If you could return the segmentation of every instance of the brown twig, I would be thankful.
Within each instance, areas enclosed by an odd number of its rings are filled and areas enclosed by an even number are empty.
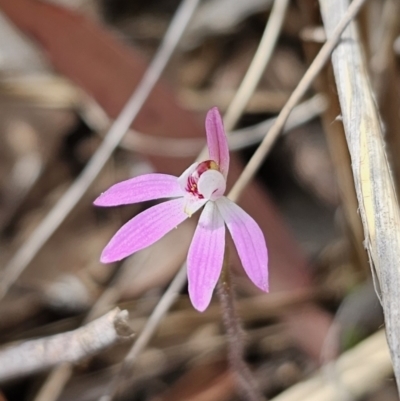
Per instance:
[[[217,289],[218,296],[220,301],[223,321],[227,334],[228,354],[230,366],[234,373],[236,378],[239,391],[245,400],[254,401],[261,401],[265,399],[258,387],[253,375],[244,359],[244,347],[243,332],[236,309],[233,290],[229,271],[225,263]]]
[[[333,83],[333,72],[331,66],[328,66],[315,83],[316,91],[322,91],[329,99],[329,104],[322,116],[322,122],[324,131],[333,165],[337,183],[341,209],[344,213],[346,228],[354,249],[357,260],[357,264],[363,272],[368,272],[368,259],[362,243],[363,237],[363,230],[361,220],[357,208],[357,200],[351,168],[351,162],[347,146],[344,130],[342,125],[333,123],[340,113],[340,107],[338,98],[336,93],[331,90]],[[302,32],[302,37],[305,42],[305,52],[309,59],[312,60],[320,48],[321,44],[320,39],[326,40],[325,32],[320,32],[324,29],[320,26],[319,28],[308,28]],[[308,11],[311,13],[312,5],[310,2]]]
[[[378,32],[376,40],[376,49],[371,49],[372,55],[369,63],[372,79],[372,84],[382,118],[385,124],[385,139],[387,143],[386,149],[397,187],[397,194],[399,197],[400,169],[400,158],[397,156],[400,149],[400,118],[399,114],[400,106],[400,100],[398,87],[399,81],[398,74],[397,61],[393,49],[393,44],[399,31],[400,13],[400,4],[399,0],[387,0],[382,7],[382,14],[380,20],[381,29]]]
[[[0,350],[0,382],[2,382],[44,370],[56,365],[64,362],[75,363],[86,357],[94,355],[122,340],[132,337],[132,332],[128,324],[128,312],[116,308],[94,321],[76,330],[48,337],[23,342],[19,344],[10,346]]]

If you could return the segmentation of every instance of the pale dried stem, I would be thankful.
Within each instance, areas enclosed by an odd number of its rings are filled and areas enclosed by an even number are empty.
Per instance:
[[[101,397],[99,401],[111,401],[116,395],[119,387],[119,383],[128,376],[133,364],[139,355],[147,345],[165,314],[174,303],[186,281],[186,264],[184,264],[175,277],[153,311],[140,334],[125,358],[118,372],[114,377],[108,392]]]
[[[357,200],[351,168],[351,162],[344,131],[343,126],[335,122],[340,112],[340,107],[337,95],[332,89],[333,73],[331,66],[328,66],[321,74],[318,80],[315,81],[316,90],[325,94],[329,100],[329,104],[322,116],[323,129],[326,137],[329,151],[332,161],[336,178],[340,200],[341,210],[343,211],[345,223],[345,228],[348,233],[354,249],[357,261],[356,265],[363,273],[368,272],[368,259],[362,243],[363,237],[363,232],[362,223],[357,208]],[[305,42],[305,51],[310,61],[313,59],[322,45],[320,40],[316,40],[319,36],[313,36],[312,32],[320,33],[323,28],[311,28],[303,32],[303,39]],[[311,12],[312,4],[310,3],[309,11]],[[294,115],[290,114],[289,120]],[[324,32],[324,42],[326,39]]]
[[[257,50],[245,75],[239,87],[224,116],[224,123],[227,131],[231,130],[235,127],[247,105],[259,82],[270,60],[276,45],[286,13],[289,2],[289,0],[275,0],[267,24]]]
[[[112,125],[100,146],[82,173],[45,218],[35,230],[31,236],[6,267],[5,274],[6,281],[0,283],[0,300],[41,248],[71,211],[97,176],[115,149],[121,141],[157,82],[178,44],[200,0],[183,0],[172,20],[165,36],[156,54],[145,73],[145,75],[121,113]],[[73,373],[73,365],[66,363],[52,371],[33,401],[49,401],[56,400]],[[93,315],[104,298],[100,298],[99,302],[95,304],[88,318]]]
[[[57,400],[61,394],[64,388],[72,376],[74,368],[73,364],[69,362],[66,362],[59,365],[52,370],[39,390],[34,399],[34,401],[50,401]],[[102,294],[97,300],[84,320],[84,324],[96,319],[103,311],[108,309],[117,302],[119,296],[118,285],[119,272],[123,270],[119,270],[113,280]]]
[[[269,61],[276,43],[282,24],[288,3],[286,0],[279,0],[274,2],[274,11],[268,21],[262,40],[259,45],[250,67],[245,75],[240,88],[228,108],[229,114],[229,121],[225,123],[226,130],[230,132],[240,117],[259,81]],[[153,312],[150,316],[148,322],[129,352],[125,358],[119,373],[112,382],[109,393],[101,397],[100,401],[110,401],[115,397],[118,387],[118,383],[131,368],[137,357],[147,345],[159,323],[172,305],[176,297],[176,293],[180,291],[186,282],[186,262],[178,272],[173,281],[164,294]],[[205,146],[196,159],[198,161],[204,160],[208,155],[208,150]],[[244,100],[239,99],[240,96],[245,96]]]
[[[261,316],[266,319],[274,319],[287,313],[295,306],[302,306],[318,300],[332,299],[333,294],[326,288],[312,288],[306,287],[301,289],[274,293],[236,299],[237,308],[243,322],[250,325]],[[158,335],[160,339],[167,337],[179,327],[181,333],[189,335],[193,330],[204,325],[214,322],[220,318],[220,305],[212,303],[204,313],[199,313],[193,309],[185,309],[174,311],[169,313],[168,318],[163,320],[158,327],[160,331]],[[141,332],[147,323],[147,317],[136,317],[132,323],[133,330],[137,333]]]
[[[231,199],[237,199],[240,194],[252,178],[270,150],[273,144],[281,132],[292,110],[310,87],[315,78],[329,59],[331,53],[339,41],[342,33],[351,20],[357,15],[357,13],[366,0],[355,0],[349,8],[335,30],[335,35],[327,41],[296,88],[289,100],[279,115],[262,143],[239,178],[235,186],[228,195]],[[146,341],[140,341],[140,345],[136,346],[136,344],[140,339],[142,334],[140,334],[130,353],[135,356],[124,362],[124,371],[130,369],[135,361],[136,356],[147,346],[149,340],[162,319],[172,305],[177,289],[181,290],[186,282],[186,263],[181,268],[174,280],[162,296],[156,308],[150,316],[149,321],[151,321],[151,330],[146,331]],[[103,396],[99,401],[111,401],[116,391],[117,384],[119,379],[115,380],[109,394]],[[201,160],[207,157],[207,149],[203,151],[196,160]],[[152,319],[157,309],[157,320]]]
[[[345,132],[352,163],[351,162],[360,215],[362,220],[365,239],[364,244],[369,256],[373,277],[377,279],[376,284],[384,310],[387,338],[391,352],[398,389],[400,389],[400,275],[399,267],[400,253],[400,214],[393,179],[388,162],[383,137],[383,130],[369,79],[368,72],[360,45],[356,25],[352,23],[344,33],[344,39],[332,55],[332,60],[342,113]],[[328,37],[332,36],[333,26],[342,16],[348,4],[348,0],[319,0],[325,27]]]
[[[396,58],[393,49],[393,45],[400,26],[400,0],[387,0],[382,7],[382,14],[379,22],[381,27],[376,36],[376,48],[371,50],[372,55],[369,63],[372,81],[372,85],[377,101],[382,118],[385,124],[385,140],[387,144],[386,150],[397,187],[397,195],[400,196],[400,159],[398,156],[400,149],[400,117],[399,113],[400,107],[398,67]],[[374,27],[370,30],[374,33]]]
[[[359,10],[366,0],[354,0],[349,7],[343,17],[335,28],[334,32],[330,38],[323,46],[318,54],[308,69],[285,105],[279,114],[274,124],[270,129],[262,142],[252,157],[233,187],[228,196],[231,200],[236,201],[254,176],[266,157],[268,153],[279,136],[292,110],[305,94],[318,74],[319,74],[326,63],[329,59],[332,52],[337,45],[343,32],[352,19],[356,16]]]
[[[94,321],[76,330],[44,338],[27,341],[0,349],[0,382],[6,381],[38,372],[59,364],[64,362],[75,363],[85,358],[96,354],[110,347],[120,341],[132,337],[132,332],[128,324],[128,312],[116,308]]]
[[[4,297],[10,288],[48,240],[73,209],[99,174],[110,157],[123,138],[157,82],[176,47],[200,0],[183,0],[173,19],[160,47],[138,86],[91,159],[79,176],[35,229],[24,244],[18,250],[5,268],[0,283],[0,300]]]
[[[204,148],[205,140],[200,138],[168,138],[146,134],[131,129],[128,134],[121,143],[121,147],[127,150],[134,152],[144,153],[148,155],[157,155],[168,157],[185,158],[198,155],[200,150]],[[235,130],[229,132],[227,129],[229,147],[231,151],[237,151],[256,144],[260,142],[264,137],[267,130],[271,127],[276,118],[270,118],[262,122],[248,127]],[[303,102],[294,108],[283,130],[285,133],[292,129],[302,125],[320,115],[326,109],[327,103],[322,95],[315,95],[315,96]],[[93,108],[90,125],[98,132],[104,131],[109,125],[111,120],[107,116],[98,106],[89,101],[86,108]]]
[[[384,384],[385,380],[392,374],[392,368],[390,360],[390,356],[385,339],[385,332],[381,330],[363,341],[350,350],[341,355],[331,368],[334,369],[341,386],[339,388],[336,383],[331,381],[326,378],[326,371],[322,370],[309,379],[293,386],[270,401],[296,401],[300,400],[315,401],[328,401],[347,400],[343,396],[343,389],[349,394],[356,399],[360,399],[369,394]]]

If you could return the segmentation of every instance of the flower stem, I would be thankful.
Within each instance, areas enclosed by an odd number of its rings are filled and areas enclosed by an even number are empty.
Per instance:
[[[239,318],[235,307],[234,296],[234,292],[231,281],[230,272],[227,262],[227,250],[226,252],[224,265],[218,286],[217,291],[220,300],[222,313],[223,323],[227,332],[228,348],[228,357],[230,365],[236,377],[239,391],[244,399],[250,401],[265,401],[265,398],[259,389],[257,384],[247,364],[244,359],[244,350],[243,333]]]

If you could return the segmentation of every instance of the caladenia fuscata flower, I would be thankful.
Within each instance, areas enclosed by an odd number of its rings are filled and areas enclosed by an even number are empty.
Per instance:
[[[229,165],[229,150],[221,116],[217,108],[213,108],[208,113],[206,119],[206,128],[209,159],[205,161],[194,163],[179,177],[163,174],[146,174],[115,184],[95,200],[94,205],[106,207],[123,205],[164,198],[173,198],[146,210],[127,222],[113,237],[104,249],[101,256],[101,262],[108,263],[118,261],[154,243],[204,206],[188,252],[187,265],[190,298],[194,307],[203,312],[209,304],[222,269],[225,249],[225,225],[231,235],[244,269],[251,281],[263,291],[268,291],[268,256],[264,236],[258,224],[240,207],[224,196]]]

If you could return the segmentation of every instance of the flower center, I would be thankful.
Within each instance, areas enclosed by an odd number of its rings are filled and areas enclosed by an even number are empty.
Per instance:
[[[219,171],[219,168],[216,162],[212,160],[208,160],[198,164],[198,165],[191,175],[189,176],[187,181],[186,190],[200,199],[204,199],[204,196],[199,192],[198,187],[198,181],[201,175],[205,172],[209,170],[214,170]]]

